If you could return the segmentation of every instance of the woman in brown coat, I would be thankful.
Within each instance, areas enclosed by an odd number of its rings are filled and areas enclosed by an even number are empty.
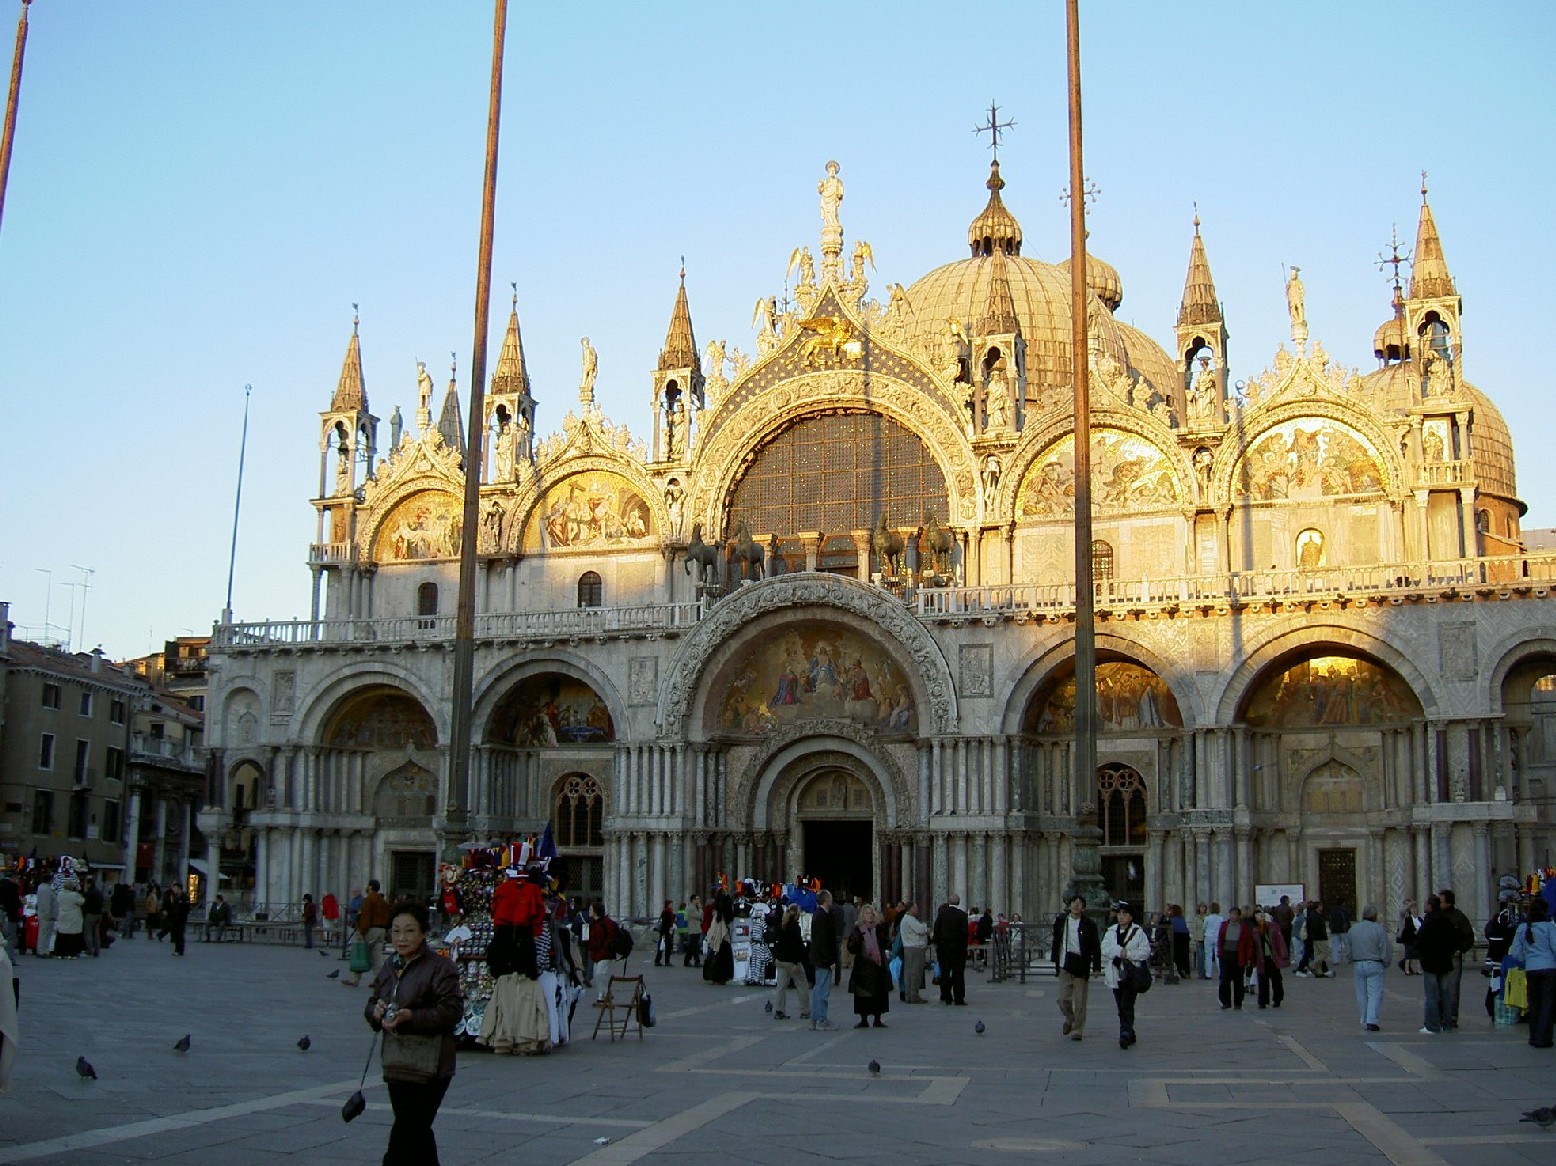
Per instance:
[[[859,1018],[856,1028],[869,1028],[871,1017],[876,1028],[886,1027],[881,1017],[889,1010],[891,979],[889,964],[890,938],[885,924],[878,922],[874,905],[866,904],[860,908],[855,925],[849,933],[845,945],[854,958],[848,985],[855,1013]]]
[[[404,902],[393,907],[389,937],[396,955],[380,967],[363,1014],[371,1027],[384,1033],[383,1073],[395,1117],[383,1163],[387,1166],[438,1166],[437,1148],[432,1126],[455,1071],[454,1031],[464,1010],[458,970],[450,960],[432,951],[425,943],[431,924],[425,907]]]

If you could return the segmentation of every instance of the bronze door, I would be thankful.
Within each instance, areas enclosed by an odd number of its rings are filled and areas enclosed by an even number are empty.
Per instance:
[[[1322,850],[1318,852],[1319,868],[1319,897],[1328,910],[1337,905],[1343,905],[1352,918],[1356,918],[1356,852],[1353,848]]]

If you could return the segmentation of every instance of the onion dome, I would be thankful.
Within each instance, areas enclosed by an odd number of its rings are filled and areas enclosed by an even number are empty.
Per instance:
[[[1021,226],[1003,203],[1000,192],[1006,184],[999,174],[999,164],[996,160],[991,163],[991,173],[986,185],[990,192],[989,200],[985,208],[971,223],[968,230],[968,240],[973,257],[988,257],[998,250],[1008,255],[1020,255],[1022,236]]]
[[[1394,315],[1377,328],[1374,337],[1374,350],[1376,358],[1387,363],[1403,361],[1410,353],[1410,341],[1400,289],[1396,283],[1394,291]]]

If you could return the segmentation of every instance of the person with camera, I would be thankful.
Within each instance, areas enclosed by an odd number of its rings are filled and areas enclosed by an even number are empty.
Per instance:
[[[1139,975],[1150,976],[1149,964],[1151,945],[1142,928],[1135,923],[1133,906],[1122,901],[1116,905],[1117,921],[1109,927],[1101,942],[1100,954],[1103,961],[1104,983],[1114,994],[1120,1026],[1120,1048],[1127,1049],[1136,1044],[1135,1011]]]
[[[363,1016],[374,1030],[383,1032],[382,1071],[395,1117],[383,1162],[387,1166],[437,1166],[438,1160],[433,1124],[456,1069],[454,1031],[464,1011],[457,966],[425,945],[431,923],[425,906],[402,901],[393,907],[388,935],[395,954],[378,969]]]
[[[1055,918],[1051,947],[1058,981],[1058,1005],[1064,1017],[1062,1033],[1074,1041],[1082,1041],[1086,1022],[1090,975],[1101,970],[1101,949],[1096,923],[1084,915],[1085,899],[1077,894],[1070,898],[1067,911]]]

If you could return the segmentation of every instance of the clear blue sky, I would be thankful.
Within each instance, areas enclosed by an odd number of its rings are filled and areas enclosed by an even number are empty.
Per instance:
[[[320,409],[327,408],[359,301],[364,369],[374,412],[414,411],[416,358],[444,385],[451,351],[469,368],[491,25],[488,3],[36,0],[0,247],[0,390],[9,435],[0,472],[0,595],[25,634],[42,635],[51,570],[53,632],[122,657],[209,625],[222,609],[244,383],[254,384],[234,608],[240,619],[306,616]],[[965,255],[965,227],[984,202],[987,150],[971,132],[993,98],[1018,123],[1001,150],[1007,202],[1025,226],[1026,253],[1057,261],[1067,253],[1063,6],[1056,0],[1003,3],[513,3],[509,26],[494,271],[493,355],[515,281],[543,434],[575,403],[580,336],[599,349],[599,401],[610,416],[646,433],[650,382],[684,254],[696,336],[752,348],[749,320],[757,297],[780,289],[789,252],[818,235],[815,186],[829,157],[842,163],[846,234],[873,243],[877,289]],[[1218,291],[1228,311],[1233,379],[1258,373],[1287,334],[1281,265],[1302,266],[1312,333],[1342,363],[1372,369],[1371,334],[1388,313],[1389,286],[1373,265],[1394,224],[1413,242],[1421,169],[1465,307],[1465,373],[1500,405],[1514,433],[1527,526],[1556,525],[1556,460],[1550,456],[1549,294],[1556,4],[1530,3],[1082,3],[1088,173],[1102,191],[1092,213],[1092,250],[1122,272],[1125,319],[1169,343],[1184,276],[1196,199]],[[0,0],[0,44],[8,49],[20,0]],[[83,620],[77,564],[95,570]]]

